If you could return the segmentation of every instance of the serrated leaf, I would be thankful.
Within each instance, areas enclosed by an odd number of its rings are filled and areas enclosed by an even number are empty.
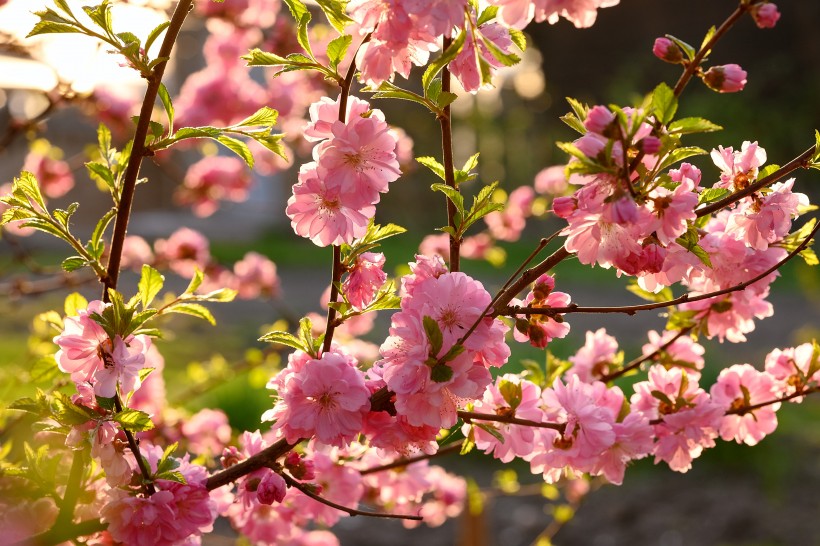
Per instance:
[[[306,346],[291,333],[282,331],[273,331],[267,333],[258,339],[260,341],[284,345],[307,353],[309,352]]]
[[[170,313],[179,313],[194,316],[208,321],[211,325],[215,325],[216,323],[215,319],[210,311],[202,305],[195,303],[187,303],[183,302],[172,305],[165,310],[165,312]]]
[[[462,29],[458,36],[451,44],[434,62],[430,63],[424,73],[422,79],[422,86],[426,95],[431,82],[446,65],[456,57],[463,47],[466,37],[466,31]]]
[[[153,29],[149,34],[146,39],[144,47],[145,52],[148,53],[150,50],[153,44],[165,30],[170,25],[170,21],[167,21],[160,24]]]
[[[183,295],[194,294],[199,287],[202,283],[204,279],[204,273],[197,267],[191,280]]]
[[[153,429],[154,428],[154,424],[148,414],[143,411],[127,408],[121,412],[117,413],[113,416],[113,420],[120,424],[125,430],[132,432],[140,432]]]
[[[781,167],[776,164],[770,164],[760,169],[757,176],[757,180],[761,180],[778,171]]]
[[[37,23],[27,35],[26,38],[29,38],[38,35],[56,33],[83,33],[83,31],[69,22],[63,23],[46,20],[42,20]]]
[[[513,28],[509,28],[510,37],[513,43],[523,52],[525,52],[527,47],[527,42],[525,34],[520,30]]]
[[[13,195],[22,195],[30,201],[38,205],[42,211],[46,211],[46,205],[40,190],[39,184],[35,176],[30,172],[26,171],[22,171],[19,178],[14,179],[12,191]]]
[[[160,83],[158,91],[158,95],[165,110],[168,120],[168,135],[174,134],[174,117],[175,113],[171,98],[164,84]]]
[[[376,99],[389,98],[411,101],[422,105],[429,109],[428,101],[423,97],[415,93],[401,88],[390,82],[385,81],[375,90],[367,88],[365,90],[373,93],[372,97]]]
[[[520,361],[522,366],[526,371],[527,379],[536,385],[543,386],[545,383],[546,376],[543,367],[535,361],[530,359],[524,359]]]
[[[715,34],[717,29],[713,24],[709,29],[704,37],[700,49],[703,50]],[[705,56],[708,56],[711,51],[711,49],[706,52]]]
[[[814,250],[809,248],[807,248],[797,253],[803,259],[807,266],[816,266],[820,264],[820,260],[818,260],[818,257]]]
[[[316,0],[317,3],[323,11],[329,22],[337,32],[344,33],[345,28],[352,20],[345,12],[345,4],[347,3],[337,0]]]
[[[707,152],[701,148],[697,147],[680,147],[669,153],[663,160],[660,166],[655,169],[658,171],[662,171],[673,165],[690,157],[707,154]]]
[[[714,187],[706,189],[699,194],[698,205],[706,204],[718,201],[719,200],[727,195],[732,192],[728,189],[724,188],[718,188]]]
[[[278,111],[270,107],[264,106],[253,114],[240,122],[232,126],[233,127],[262,126],[271,126],[277,123],[278,117]]]
[[[80,425],[96,418],[90,411],[83,407],[74,404],[67,395],[57,392],[51,397],[50,404],[54,418],[61,424],[68,426]]]
[[[431,347],[430,352],[431,356],[436,357],[442,348],[443,340],[443,335],[437,322],[431,316],[423,316],[423,327]]]
[[[162,288],[164,284],[164,277],[155,269],[149,265],[145,264],[142,267],[141,276],[138,285],[138,291],[142,308],[147,309],[150,304]]]
[[[95,395],[95,399],[98,406],[105,410],[110,411],[114,411],[116,407],[116,401],[115,397],[104,397]]]
[[[491,55],[503,65],[508,67],[518,64],[521,60],[519,56],[513,53],[508,53],[504,51],[492,40],[487,38],[479,30],[478,34],[481,42],[489,51]]]
[[[73,292],[66,297],[64,303],[64,314],[69,317],[78,315],[78,310],[85,309],[88,307],[88,302],[86,298],[77,292]]]
[[[653,90],[651,105],[657,120],[665,125],[672,121],[677,110],[678,102],[671,88],[665,83],[661,83]]]
[[[28,397],[24,398],[21,398],[14,401],[8,405],[7,409],[12,410],[18,410],[33,414],[41,417],[45,415],[44,411],[46,408],[38,401]]]
[[[235,138],[224,135],[220,135],[216,140],[232,151],[245,161],[248,166],[252,168],[254,165],[254,158],[247,145],[243,142]]]
[[[271,52],[264,52],[256,47],[247,54],[242,56],[241,59],[247,61],[247,66],[278,66],[291,64],[291,62],[286,58]]]
[[[476,22],[476,26],[480,26],[486,23],[493,21],[496,17],[498,10],[498,6],[489,6],[481,12]]]
[[[184,476],[181,472],[177,471],[167,471],[169,472],[164,472],[154,475],[154,479],[159,480],[165,480],[174,482],[182,484],[187,484]]]
[[[415,158],[417,162],[425,166],[429,169],[440,178],[445,181],[445,173],[443,165],[434,158],[429,156],[422,156]]]
[[[174,141],[177,141],[189,138],[217,138],[223,133],[222,129],[209,126],[205,126],[201,127],[190,127],[182,128],[175,132],[172,137]]]
[[[673,121],[668,127],[669,134],[688,134],[710,132],[721,131],[723,127],[703,118],[697,117],[689,117]]]
[[[237,294],[237,291],[229,288],[222,288],[204,294],[200,294],[193,296],[192,300],[197,301],[222,302],[229,302],[234,300]]]
[[[463,195],[456,189],[445,184],[437,183],[430,186],[432,190],[444,193],[455,206],[461,216],[463,217],[465,213]]]
[[[285,160],[288,160],[287,152],[281,142],[285,135],[281,134],[271,135],[273,134],[250,133],[249,135],[257,142],[266,148],[279,156]]]
[[[40,358],[34,363],[29,371],[29,375],[32,381],[36,383],[43,382],[52,381],[57,377],[63,373],[58,367],[53,355],[49,355]]]
[[[61,262],[61,268],[67,272],[71,272],[83,267],[88,264],[85,259],[79,256],[72,256],[65,259]]]
[[[117,210],[116,208],[112,208],[99,220],[95,228],[89,241],[89,246],[94,257],[98,259],[100,258],[103,252],[104,248],[103,236],[106,229],[112,219],[116,216]]]

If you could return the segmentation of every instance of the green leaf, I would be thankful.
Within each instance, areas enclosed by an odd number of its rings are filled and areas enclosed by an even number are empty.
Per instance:
[[[174,141],[177,141],[189,138],[217,138],[221,135],[223,131],[215,127],[206,126],[202,127],[190,127],[182,128],[175,132],[172,137]]]
[[[38,35],[56,33],[82,33],[84,32],[71,22],[65,23],[56,22],[48,20],[42,20],[37,23],[27,35],[26,38]]]
[[[249,133],[249,136],[264,147],[286,160],[288,160],[287,152],[281,142],[285,135],[281,134],[274,135],[270,134],[254,133]]]
[[[110,34],[113,34],[111,11],[111,6],[108,0],[103,0],[102,3],[96,6],[83,6],[82,9],[96,24]]]
[[[466,31],[462,29],[457,38],[452,43],[449,48],[440,55],[435,61],[430,64],[424,73],[422,79],[422,84],[426,97],[430,84],[437,75],[448,63],[454,59],[461,50],[464,44],[466,37]]]
[[[668,34],[664,36],[669,39],[675,43],[684,53],[687,57],[689,61],[692,61],[696,55],[696,51],[694,47],[683,41],[678,39],[671,35]]]
[[[665,125],[672,121],[677,110],[678,102],[671,88],[665,83],[661,83],[655,89],[652,94],[652,110],[658,120]]]
[[[700,49],[703,50],[704,48],[716,33],[716,28],[713,24],[709,29],[703,39]],[[704,58],[710,54],[711,49],[706,51]]]
[[[464,217],[465,213],[464,204],[464,198],[458,190],[445,184],[438,183],[431,185],[431,189],[435,191],[439,191],[445,194],[448,198],[455,206],[461,216]]]
[[[67,210],[59,209],[55,209],[53,213],[53,217],[64,227],[68,228],[69,221],[71,217],[76,211],[80,204],[75,202],[69,206]]]
[[[31,173],[27,171],[22,171],[19,178],[15,178],[13,183],[12,192],[15,196],[22,195],[30,201],[39,206],[42,211],[47,211],[45,202],[39,188],[39,184],[35,176]]]
[[[110,190],[114,190],[116,186],[115,179],[109,167],[103,163],[95,162],[88,162],[84,164],[91,178],[103,182]]]
[[[450,348],[447,353],[441,357],[442,362],[449,362],[455,359],[465,351],[465,346],[458,344]]]
[[[158,95],[164,107],[168,120],[168,134],[170,135],[174,133],[174,115],[175,113],[171,98],[164,84],[160,83],[158,91]]]
[[[29,371],[29,375],[32,381],[36,383],[43,382],[51,382],[63,373],[58,367],[53,354],[37,359]]]
[[[780,170],[780,166],[776,164],[770,164],[760,169],[757,176],[757,180],[761,180],[776,172]]]
[[[505,66],[509,67],[518,64],[521,60],[519,56],[513,53],[508,53],[504,51],[491,40],[486,38],[480,31],[479,28],[478,37],[481,42],[489,51],[493,57]]]
[[[445,181],[445,174],[443,165],[434,158],[429,156],[422,156],[415,158],[417,162],[425,166],[429,169],[440,178]]]
[[[352,20],[345,12],[345,6],[347,2],[336,0],[315,0],[322,10],[330,23],[338,33],[343,33],[345,28]]]
[[[445,364],[437,364],[432,367],[431,372],[431,380],[437,383],[443,383],[449,381],[453,376],[453,371],[450,367]]]
[[[153,44],[170,24],[170,20],[162,23],[153,29],[149,34],[146,40],[144,47],[145,52],[148,53],[151,48]]]
[[[116,208],[112,208],[99,220],[93,232],[89,243],[90,251],[95,258],[99,259],[103,252],[105,246],[103,240],[104,233],[111,220],[116,217],[117,210]]]
[[[240,58],[247,61],[247,66],[274,66],[289,65],[293,63],[286,58],[271,52],[264,52],[257,48],[256,48]]]
[[[48,233],[57,237],[62,240],[67,240],[65,234],[59,229],[47,221],[35,218],[31,218],[21,225],[24,227],[29,227]]]
[[[436,358],[442,347],[443,341],[443,335],[437,322],[431,316],[423,316],[423,327],[431,347],[430,352],[431,357],[432,356]]]
[[[524,359],[520,361],[522,366],[525,370],[525,377],[530,381],[539,386],[544,386],[546,377],[543,367],[536,361],[529,359]]]
[[[194,274],[190,282],[183,295],[194,294],[199,287],[202,283],[204,279],[204,275],[202,271],[196,268]]]
[[[88,308],[88,302],[86,298],[77,292],[73,292],[67,296],[64,302],[64,312],[66,316],[77,316],[79,310]]]
[[[476,26],[480,26],[491,21],[496,18],[498,10],[498,6],[489,6],[481,12],[476,22]]]
[[[80,425],[92,420],[96,417],[91,411],[81,406],[74,404],[68,396],[62,393],[58,392],[52,396],[50,405],[55,419],[61,424],[69,426]]]
[[[196,301],[223,302],[229,302],[235,299],[237,291],[229,288],[222,288],[203,294],[195,295],[189,299]]]
[[[663,160],[660,166],[656,167],[656,171],[662,171],[673,165],[690,157],[707,154],[707,152],[701,148],[697,147],[682,147],[674,150],[667,155]]]
[[[247,165],[252,168],[254,165],[254,158],[247,145],[240,140],[224,135],[220,135],[216,140],[235,153],[246,162]]]
[[[181,302],[168,307],[165,312],[170,313],[179,313],[194,316],[208,321],[211,325],[215,325],[216,323],[215,319],[210,311],[202,305],[195,303],[191,303]]]
[[[504,436],[499,432],[495,426],[485,423],[480,422],[476,422],[474,425],[488,433],[497,439],[499,442],[504,443],[505,441]]]
[[[132,432],[140,432],[153,429],[154,425],[149,415],[143,411],[127,408],[121,412],[117,413],[113,416],[113,420],[120,424],[125,430]]]
[[[233,127],[262,126],[271,126],[277,123],[278,117],[278,111],[269,107],[265,106],[240,122],[232,126]]]
[[[81,268],[87,265],[87,261],[83,258],[79,256],[72,256],[65,259],[61,262],[61,268],[67,272],[71,272]]]
[[[429,109],[430,107],[429,101],[423,97],[415,93],[401,88],[390,82],[384,81],[377,89],[365,88],[364,91],[373,93],[372,97],[376,99],[389,98],[411,101],[422,105]]]
[[[162,288],[164,284],[164,277],[155,269],[149,265],[145,264],[142,267],[141,276],[138,285],[138,291],[142,308],[147,309],[150,304]]]
[[[723,127],[703,118],[697,117],[689,117],[673,121],[668,127],[669,134],[688,134],[710,132],[721,131]]]
[[[308,348],[298,339],[292,333],[281,331],[273,331],[267,333],[258,339],[261,341],[283,345],[308,353]]]
[[[177,471],[168,471],[160,473],[154,475],[154,479],[159,480],[165,480],[174,482],[182,484],[187,484],[184,476],[181,472]]]
[[[527,42],[525,34],[520,30],[513,28],[509,28],[510,37],[513,42],[522,52],[526,51],[527,46]]]
[[[727,195],[732,192],[728,189],[724,188],[718,188],[714,187],[706,189],[699,194],[698,205],[706,204],[718,201],[719,200]]]

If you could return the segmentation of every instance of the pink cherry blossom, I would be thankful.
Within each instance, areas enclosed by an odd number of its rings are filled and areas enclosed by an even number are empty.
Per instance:
[[[739,92],[744,88],[747,81],[747,74],[738,64],[728,64],[721,66],[712,66],[704,73],[703,78],[704,83],[710,88],[721,93]]]
[[[241,299],[254,299],[263,295],[267,297],[276,297],[280,290],[280,284],[275,263],[268,258],[258,253],[250,251],[242,259],[234,264],[233,271],[236,280],[237,296]]]
[[[805,343],[795,347],[774,350],[765,357],[765,370],[775,378],[777,393],[781,396],[792,396],[798,392],[802,392],[809,383],[820,383],[820,349],[815,343]],[[799,403],[803,400],[802,396],[791,398],[792,402]]]
[[[683,56],[679,47],[671,40],[665,37],[660,37],[655,40],[653,47],[653,54],[658,58],[668,63],[677,64],[683,60]]]
[[[108,335],[98,323],[92,318],[91,314],[101,314],[106,306],[102,301],[96,300],[89,303],[86,309],[79,309],[77,316],[66,317],[63,322],[64,326],[63,332],[54,338],[53,342],[60,347],[55,356],[59,369],[64,372],[71,373],[72,380],[76,382],[90,381],[96,371],[104,366],[102,355],[109,354],[114,347]]]
[[[762,29],[774,27],[781,16],[781,15],[777,7],[774,3],[765,2],[756,4],[752,7],[751,14],[757,26]]]
[[[299,173],[299,182],[293,188],[294,195],[288,200],[286,212],[296,233],[311,240],[315,245],[324,246],[350,243],[356,238],[361,237],[366,233],[368,221],[375,215],[375,207],[363,201],[361,195],[352,191],[344,191],[338,186],[331,188],[321,179],[315,163],[311,162],[302,166]]]
[[[532,213],[532,204],[535,196],[533,188],[528,186],[521,186],[510,192],[504,211],[494,211],[484,217],[484,221],[488,226],[493,237],[499,240],[513,242],[518,240],[526,224],[526,220]]]
[[[109,353],[103,348],[101,352],[102,367],[97,369],[93,375],[95,393],[100,396],[110,398],[115,396],[118,392],[125,395],[139,388],[140,384],[139,373],[144,366],[146,352],[151,343],[148,337],[143,335],[133,336],[124,339],[117,335],[113,342],[113,350]]]
[[[313,461],[315,472],[315,477],[312,481],[320,487],[322,497],[344,506],[355,508],[360,500],[364,490],[362,483],[362,477],[359,471],[348,465],[341,464],[328,454],[320,451],[313,451],[309,456]],[[340,519],[348,514],[310,498],[295,489],[290,488],[284,502],[295,510],[303,522],[315,521],[328,526],[334,525]]]
[[[354,264],[343,284],[343,291],[347,299],[355,309],[362,310],[371,302],[386,280],[387,275],[383,270],[385,258],[382,253],[365,252],[357,256]]]
[[[273,415],[277,420],[275,427],[282,430],[289,442],[314,436],[323,443],[340,446],[350,441],[361,430],[363,415],[370,407],[369,392],[365,385],[363,375],[356,367],[355,361],[343,355],[327,352],[319,359],[310,359],[297,371],[287,373],[283,387],[279,391],[280,401],[274,409]]]
[[[717,150],[711,150],[711,157],[715,165],[722,171],[720,181],[716,186],[736,190],[743,189],[757,177],[759,167],[763,165],[767,159],[766,151],[755,142],[744,141],[740,151],[735,152],[732,147],[724,148],[720,145]]]
[[[544,348],[553,339],[566,337],[570,330],[570,325],[565,322],[562,315],[551,316],[544,314],[533,314],[525,318],[516,319],[516,325],[513,334],[517,341],[527,341],[535,347]],[[553,277],[545,274],[538,278],[533,285],[533,290],[528,294],[523,302],[513,299],[513,304],[547,309],[557,307],[561,308],[566,307],[571,303],[569,294],[551,291],[555,284]]]
[[[183,227],[174,232],[168,239],[159,239],[155,241],[154,248],[158,262],[166,264],[176,273],[183,277],[193,277],[195,269],[205,270],[211,259],[208,239],[195,230]]]
[[[339,97],[335,100],[323,96],[320,100],[311,104],[309,109],[310,121],[304,130],[304,138],[310,141],[320,141],[333,137],[332,128],[335,122],[339,121]],[[346,123],[353,124],[360,119],[370,111],[370,103],[351,95],[348,99],[345,115]],[[374,116],[383,121],[383,115],[379,110],[375,110],[369,115]]]
[[[231,428],[226,414],[221,410],[215,410],[204,408],[184,421],[180,431],[187,441],[191,452],[199,454],[209,453],[218,455],[231,440]]]
[[[197,216],[204,217],[212,215],[219,207],[219,201],[242,202],[246,200],[251,183],[251,177],[243,161],[235,157],[219,156],[208,156],[190,166],[184,180],[183,186],[177,191],[175,198],[178,203],[184,205],[190,205]]]
[[[686,335],[680,336],[677,331],[667,330],[660,334],[653,330],[648,332],[649,343],[642,345],[642,355],[647,356],[657,352],[651,360],[668,368],[673,366],[684,368],[689,378],[696,380],[700,378],[700,372],[704,366],[704,358],[705,348]],[[674,337],[678,336],[673,342],[669,343]]]
[[[759,371],[748,364],[738,364],[722,370],[717,380],[710,391],[713,401],[728,412],[771,401],[776,399],[775,378],[768,373]],[[720,425],[720,435],[725,440],[732,440],[752,446],[757,444],[761,439],[775,430],[777,426],[777,419],[775,413],[781,406],[778,402],[748,412],[724,415]]]
[[[141,270],[142,266],[146,264],[152,264],[154,261],[154,256],[151,247],[142,237],[134,235],[127,235],[124,241],[121,262],[122,267],[132,269],[137,271]]]
[[[769,245],[781,239],[789,233],[792,223],[792,219],[798,215],[800,207],[805,207],[809,205],[809,198],[803,193],[792,193],[794,178],[771,185],[771,192],[753,200],[743,200],[732,213],[727,223],[726,230],[734,233],[735,237],[743,240],[752,248],[758,250],[766,250]]]
[[[559,195],[565,192],[568,187],[568,182],[565,173],[565,166],[561,165],[557,165],[543,169],[537,173],[534,182],[534,188],[537,193],[544,195]]]
[[[508,30],[498,23],[490,22],[476,28],[471,25],[468,29],[464,45],[458,55],[450,62],[449,67],[453,76],[458,80],[464,90],[471,93],[475,93],[481,88],[492,87],[492,83],[485,81],[482,65],[491,76],[494,69],[502,68],[504,64],[495,57],[484,43],[485,40],[490,42],[501,51],[506,54],[512,54],[513,44]]]
[[[30,172],[37,178],[40,187],[44,195],[50,198],[57,198],[63,196],[74,187],[74,178],[68,163],[62,160],[53,158],[33,150],[26,156],[22,170]]]
[[[574,364],[568,373],[577,376],[584,382],[591,382],[613,372],[618,360],[618,344],[616,339],[606,333],[606,329],[602,328],[594,332],[586,331],[584,346],[577,351],[575,355],[568,359]]]

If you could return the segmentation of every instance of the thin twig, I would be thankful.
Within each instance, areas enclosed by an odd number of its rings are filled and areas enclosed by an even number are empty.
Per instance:
[[[462,440],[450,444],[440,449],[436,452],[432,454],[424,454],[407,458],[401,458],[389,463],[382,465],[365,469],[360,471],[360,475],[366,475],[408,466],[415,463],[446,455],[460,450],[464,441]]]
[[[776,171],[744,188],[733,193],[712,204],[703,207],[696,210],[697,217],[701,217],[712,213],[722,209],[738,201],[771,184],[799,168],[807,168],[811,160],[818,151],[816,146],[812,146],[801,154]]]
[[[442,113],[438,116],[441,129],[441,140],[443,159],[443,165],[446,185],[459,192],[458,186],[455,181],[452,132],[451,107],[448,103],[442,110]],[[460,253],[461,239],[456,235],[450,233],[449,242],[449,264],[451,272],[456,272],[460,270]],[[457,233],[456,217],[457,213],[456,205],[445,195],[447,209],[448,225]],[[441,70],[442,94],[450,93],[451,88],[451,81],[450,72],[447,65]],[[446,52],[453,40],[449,37],[444,37],[441,51]]]
[[[819,222],[799,246],[798,246],[784,258],[762,273],[748,280],[731,287],[708,293],[697,295],[685,294],[677,298],[660,302],[632,306],[610,307],[583,307],[573,304],[567,307],[554,307],[550,308],[510,306],[498,315],[546,315],[550,316],[573,313],[622,313],[633,315],[640,311],[651,310],[704,300],[742,290],[776,271],[806,248],[820,228]]]
[[[303,484],[299,482],[284,472],[280,473],[289,487],[293,487],[312,499],[316,501],[336,509],[347,513],[352,516],[358,515],[379,518],[399,519],[417,521],[424,520],[421,516],[362,511],[344,506],[324,498],[311,491]]]
[[[711,50],[715,44],[737,21],[748,9],[746,2],[742,2],[735,10],[721,25],[712,36],[708,42],[704,44],[695,56],[693,60],[687,64],[684,72],[679,79],[674,88],[674,96],[679,97],[688,83],[695,74],[699,68],[701,63]]]
[[[507,424],[511,424],[534,427],[535,428],[545,428],[555,430],[562,433],[566,429],[566,424],[556,423],[549,423],[517,418],[513,416],[508,416],[465,411],[458,411],[457,415],[468,423],[473,420],[500,422]]]
[[[276,442],[262,451],[224,470],[209,477],[206,483],[206,489],[210,491],[222,486],[226,485],[254,471],[263,468],[273,466],[279,458],[295,447],[298,442],[291,444],[283,439],[281,439]]]
[[[610,374],[600,377],[600,381],[604,382],[608,382],[620,377],[634,369],[640,367],[643,363],[654,359],[678,340],[678,339],[687,334],[695,327],[689,326],[682,329],[678,332],[669,340],[663,344],[654,351],[648,354],[635,359],[618,370]]]
[[[572,254],[562,246],[544,260],[532,268],[525,271],[517,281],[506,289],[498,296],[494,305],[494,314],[499,315],[504,310],[511,300],[541,275],[549,271],[559,263]]]
[[[104,284],[102,297],[103,301],[109,301],[108,288],[116,288],[118,279],[123,247],[127,231],[137,181],[142,160],[150,153],[145,144],[151,120],[151,116],[165,69],[174,45],[185,19],[193,5],[193,0],[180,0],[172,16],[158,54],[158,58],[167,58],[157,64],[148,78],[148,84],[138,120],[131,151],[123,181],[123,186],[112,237],[106,278]]]

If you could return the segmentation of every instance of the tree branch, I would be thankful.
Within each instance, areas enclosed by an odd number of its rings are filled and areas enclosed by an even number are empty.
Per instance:
[[[448,103],[443,109],[442,113],[438,116],[441,128],[442,137],[441,139],[445,180],[446,184],[458,192],[458,188],[455,181],[452,136],[451,107]],[[461,238],[451,234],[449,238],[450,243],[449,260],[450,272],[456,272],[460,270],[460,254]],[[457,229],[456,222],[457,208],[450,198],[445,196],[447,208],[448,225],[455,230]],[[442,93],[449,93],[451,89],[451,78],[449,69],[446,65],[442,70]],[[452,43],[452,38],[445,36],[443,40],[442,51],[446,52]]]
[[[362,476],[388,470],[405,467],[418,462],[446,455],[460,450],[463,444],[463,440],[450,444],[440,449],[436,453],[430,454],[424,454],[413,457],[398,459],[390,463],[366,469],[359,471]]]
[[[457,415],[468,423],[473,420],[500,422],[502,423],[550,429],[563,433],[566,427],[566,424],[541,422],[524,419],[520,419],[512,416],[507,416],[464,411],[458,411]]]
[[[281,475],[289,486],[293,487],[312,499],[316,501],[336,509],[347,513],[352,516],[360,515],[365,516],[379,518],[401,519],[405,520],[420,521],[424,520],[421,516],[417,516],[398,514],[394,514],[378,512],[369,512],[351,508],[338,504],[312,492],[303,484],[299,482],[283,471]]]
[[[224,470],[209,477],[206,483],[206,489],[210,491],[234,481],[254,471],[259,469],[273,466],[279,458],[295,447],[299,442],[291,444],[282,438],[262,451]]]
[[[654,359],[678,340],[678,339],[687,334],[693,329],[693,325],[682,329],[668,341],[663,344],[650,354],[639,357],[633,360],[629,363],[613,373],[604,375],[599,380],[606,383],[624,375],[634,369],[640,367],[643,363]]]

